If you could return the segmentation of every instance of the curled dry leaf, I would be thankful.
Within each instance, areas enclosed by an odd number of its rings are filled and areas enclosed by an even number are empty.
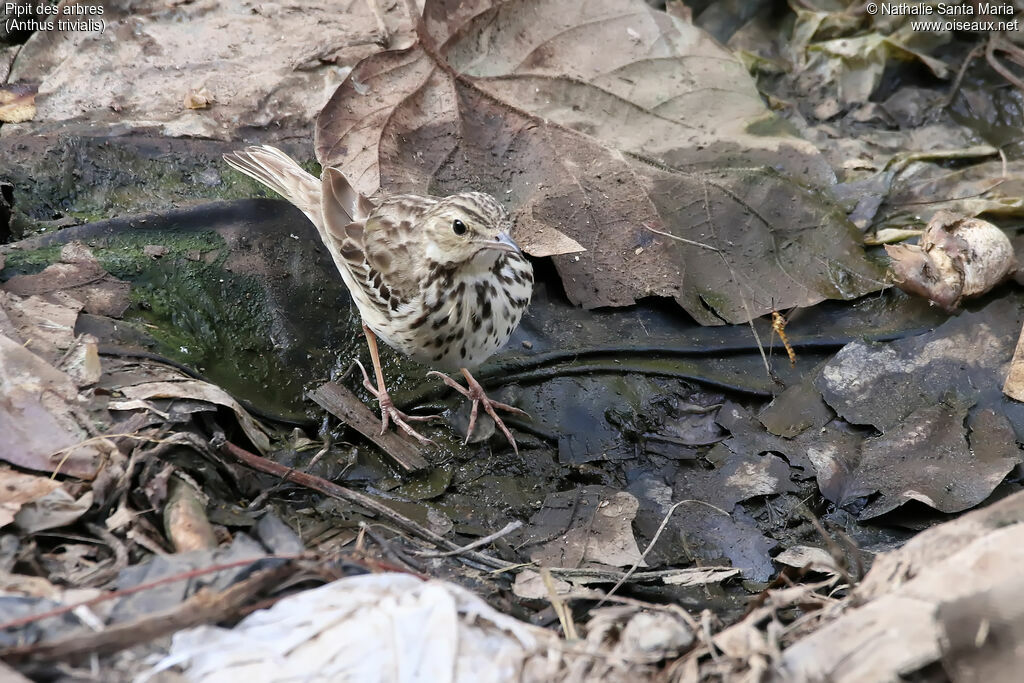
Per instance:
[[[266,453],[270,447],[270,441],[266,433],[241,405],[221,388],[214,385],[196,380],[174,382],[157,381],[121,388],[122,393],[129,399],[181,398],[203,401],[229,408],[235,413],[245,434],[260,452]]]
[[[427,0],[415,45],[372,55],[359,63],[322,111],[317,123],[317,156],[323,167],[338,166],[361,192],[413,192],[440,195],[470,189],[487,191],[508,202],[516,220],[515,237],[529,253],[553,230],[562,231],[587,250],[553,257],[569,298],[583,307],[624,306],[649,295],[671,297],[703,325],[742,322],[776,308],[811,305],[825,298],[854,298],[878,287],[879,272],[865,260],[859,235],[840,210],[807,186],[833,183],[834,174],[814,147],[794,135],[767,110],[743,65],[701,30],[635,0],[589,0],[578,3],[471,0]]]
[[[1012,245],[1004,232],[991,223],[975,218],[969,218],[947,211],[941,211],[935,215],[929,223],[918,245],[886,245],[885,248],[892,260],[892,271],[898,286],[908,293],[923,296],[950,311],[958,308],[962,299],[983,294],[1002,282],[1016,270],[1016,262]]]
[[[0,122],[13,123],[20,123],[31,120],[36,114],[35,98],[39,85],[27,83],[11,83],[9,84],[0,84]]]
[[[203,109],[207,108],[215,101],[213,96],[206,87],[189,89],[185,94],[183,103],[185,108],[190,109]]]
[[[18,511],[25,505],[42,498],[61,486],[60,482],[53,479],[15,471],[3,467],[0,471],[0,490],[4,491],[0,502],[0,528],[13,522]]]

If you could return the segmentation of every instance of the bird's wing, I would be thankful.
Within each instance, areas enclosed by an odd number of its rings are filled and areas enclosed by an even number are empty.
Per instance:
[[[339,268],[345,267],[352,276],[364,301],[382,315],[390,315],[408,305],[419,291],[415,266],[423,250],[417,244],[414,227],[417,219],[435,200],[419,197],[402,196],[388,198],[375,207],[358,206],[350,199],[352,190],[342,175],[334,169],[327,169],[324,178],[323,214],[326,227],[325,241],[339,263]],[[346,204],[363,216],[363,220],[350,220]],[[358,198],[369,202],[356,193]]]
[[[348,260],[341,255],[339,233],[343,235],[345,226],[355,220],[362,220],[372,211],[373,205],[352,188],[342,174],[335,169],[327,169],[320,180],[303,169],[285,153],[275,147],[264,145],[248,147],[244,150],[224,155],[224,160],[232,167],[266,185],[302,210],[315,226],[350,291],[359,285],[359,277],[348,268]]]
[[[325,223],[336,225],[345,225],[351,222],[364,221],[375,208],[373,203],[354,188],[336,167],[328,167],[322,174],[323,195],[322,202],[322,209]]]
[[[385,299],[390,310],[397,311],[402,306],[411,302],[419,296],[425,263],[425,247],[420,222],[422,214],[437,201],[428,197],[405,195],[398,195],[385,198],[366,220],[362,236],[363,255],[371,271],[368,276],[378,290],[384,289]],[[377,286],[377,274],[380,282]]]

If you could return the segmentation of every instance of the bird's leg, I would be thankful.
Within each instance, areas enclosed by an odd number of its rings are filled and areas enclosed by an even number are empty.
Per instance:
[[[363,384],[366,389],[377,398],[381,411],[382,424],[381,435],[386,431],[390,419],[408,434],[414,437],[422,443],[434,443],[429,439],[424,437],[407,424],[407,421],[425,421],[438,418],[436,415],[426,416],[410,416],[397,409],[394,405],[385,387],[376,336],[364,323],[363,330],[366,337],[377,382],[376,388],[372,383],[364,367],[357,358],[356,362],[363,374]]]
[[[513,406],[488,398],[483,388],[465,367],[461,371],[467,382],[467,387],[463,386],[443,373],[436,371],[430,371],[427,375],[437,375],[450,387],[472,400],[472,405],[465,443],[468,443],[473,431],[478,412],[478,407],[482,404],[486,412],[494,421],[506,437],[518,456],[518,448],[516,442],[511,433],[502,420],[496,415],[495,408],[516,414],[527,416],[527,413]]]

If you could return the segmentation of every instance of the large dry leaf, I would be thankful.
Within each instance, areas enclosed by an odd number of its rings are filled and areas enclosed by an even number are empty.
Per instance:
[[[778,660],[776,676],[779,680],[850,682],[904,680],[939,663],[944,611],[967,597],[974,600],[976,606],[984,607],[985,598],[1011,584],[1020,589],[1020,566],[1024,558],[1023,494],[1019,492],[987,507],[921,533],[900,549],[879,556],[845,609],[830,611],[836,618],[785,649]],[[974,630],[976,652],[991,639],[987,628]],[[1018,680],[1019,676],[1008,678],[968,678],[962,680]],[[1013,641],[1008,645],[999,649],[1013,650]],[[998,611],[989,616],[998,620]]]
[[[555,228],[579,242],[587,252],[553,257],[571,300],[586,307],[627,305],[649,295],[674,297],[700,323],[740,322],[778,307],[807,306],[826,298],[852,298],[879,287],[877,269],[865,261],[857,234],[841,212],[805,185],[831,182],[831,171],[811,144],[791,135],[766,109],[742,65],[700,30],[654,10],[639,0],[591,0],[569,3],[428,0],[416,45],[373,55],[359,63],[322,112],[318,122],[317,155],[324,166],[339,166],[364,194],[384,190],[445,194],[470,188],[488,191],[508,201],[517,218],[516,237],[528,250]]]
[[[258,4],[197,0],[170,3],[157,0],[141,0],[129,6],[115,3],[104,6],[104,31],[39,31],[22,47],[11,69],[10,80],[40,81],[34,121],[16,127],[23,133],[80,125],[91,132],[113,125],[120,130],[159,128],[164,135],[237,140],[239,128],[281,127],[295,135],[310,123],[351,64],[380,49],[376,41],[388,38],[400,43],[409,23],[399,3],[373,3],[360,0],[341,3]],[[183,96],[192,89],[206,89],[214,105],[201,110],[182,107]],[[0,121],[4,98],[0,93]]]
[[[181,668],[192,681],[237,680],[333,680],[338,681],[419,680],[496,682],[500,681],[557,679],[533,673],[549,671],[557,638],[552,631],[519,621],[494,609],[474,594],[457,585],[440,581],[427,581],[402,573],[379,573],[343,579],[281,599],[267,609],[258,610],[229,628],[202,626],[176,632],[168,654],[148,675],[173,667]]]

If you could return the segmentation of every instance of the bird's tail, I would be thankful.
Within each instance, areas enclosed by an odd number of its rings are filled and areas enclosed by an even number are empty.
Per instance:
[[[331,247],[329,235],[334,224],[343,227],[349,223],[364,220],[373,208],[373,204],[351,186],[341,173],[333,168],[327,169],[323,182],[304,170],[289,156],[273,146],[262,145],[223,155],[224,159],[230,166],[267,186],[301,209],[315,225],[324,241]],[[328,196],[323,197],[325,186]]]
[[[321,207],[321,181],[300,167],[293,159],[277,148],[267,145],[249,147],[243,150],[223,155],[225,162],[240,172],[253,178],[276,192],[303,211],[317,227],[322,232]]]

